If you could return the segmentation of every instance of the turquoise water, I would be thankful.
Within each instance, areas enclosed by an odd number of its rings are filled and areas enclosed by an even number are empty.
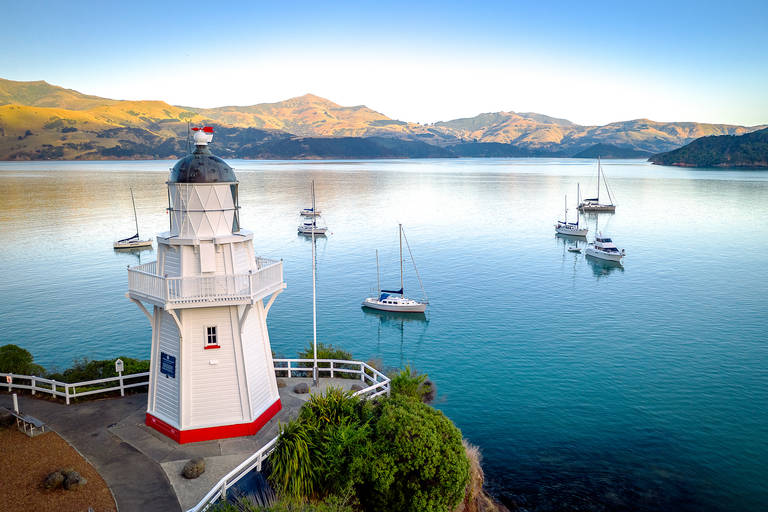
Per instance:
[[[601,265],[565,250],[573,242],[555,237],[552,223],[561,213],[564,193],[574,199],[577,181],[585,192],[595,189],[594,162],[565,159],[464,159],[452,160],[311,162],[232,161],[241,182],[242,226],[255,231],[256,254],[284,259],[287,290],[277,298],[268,320],[274,351],[291,357],[312,340],[310,241],[296,235],[297,211],[308,204],[311,178],[332,234],[318,241],[318,338],[393,368],[409,363],[430,375],[440,390],[437,404],[482,451],[490,489],[505,502],[529,510],[663,510],[688,511],[763,510],[768,499],[768,349],[766,335],[768,276],[768,173],[665,168],[634,160],[607,162],[604,167],[618,204],[617,214],[583,218],[594,236],[595,223],[628,253],[623,268]],[[124,297],[127,284],[125,266],[154,260],[154,253],[123,254],[112,251],[111,240],[133,234],[128,186],[134,186],[142,235],[167,230],[165,178],[171,162],[4,162],[0,164],[0,257],[4,269],[0,287],[0,342],[24,346],[46,367],[65,367],[78,358],[148,357],[150,326],[138,309]],[[376,284],[375,249],[379,249],[383,286],[398,286],[397,222],[403,223],[431,303],[425,321],[364,312],[359,303]],[[406,262],[406,291],[420,292],[411,265]]]

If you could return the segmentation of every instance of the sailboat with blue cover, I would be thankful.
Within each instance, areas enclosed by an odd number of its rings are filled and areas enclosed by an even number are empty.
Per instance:
[[[425,312],[428,302],[422,283],[406,238],[406,245],[410,254],[418,280],[425,298],[422,300],[416,300],[407,298],[404,292],[403,249],[403,239],[404,235],[402,225],[403,224],[399,224],[400,246],[400,283],[401,285],[399,290],[387,290],[381,289],[379,274],[379,268],[378,251],[376,251],[377,273],[377,295],[374,297],[368,297],[363,301],[362,306],[373,309],[392,312],[407,313],[421,313]]]

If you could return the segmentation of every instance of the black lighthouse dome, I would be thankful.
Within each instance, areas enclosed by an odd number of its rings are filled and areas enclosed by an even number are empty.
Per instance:
[[[169,181],[173,183],[232,183],[237,181],[234,171],[224,160],[212,154],[208,148],[208,143],[212,138],[213,128],[207,127],[201,130],[197,129],[194,135],[194,140],[196,147],[195,151],[181,159],[172,168]]]

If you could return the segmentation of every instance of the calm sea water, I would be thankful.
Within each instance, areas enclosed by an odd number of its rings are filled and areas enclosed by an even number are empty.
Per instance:
[[[256,254],[284,259],[287,290],[277,299],[268,320],[274,351],[291,357],[312,340],[310,241],[296,235],[297,210],[309,204],[309,182],[313,180],[332,235],[318,241],[318,339],[347,349],[360,359],[379,358],[389,367],[410,364],[429,374],[439,387],[438,405],[483,452],[490,489],[506,503],[533,510],[759,511],[768,500],[768,342],[766,338],[768,314],[768,174],[759,172],[664,168],[637,161],[612,161],[603,165],[619,206],[616,214],[582,218],[594,233],[596,225],[628,253],[623,267],[608,267],[565,251],[574,242],[556,238],[551,224],[561,214],[564,193],[574,200],[577,182],[586,194],[595,188],[595,165],[592,161],[545,159],[466,159],[458,160],[303,162],[232,161],[241,183],[242,224],[255,232]],[[65,367],[77,358],[148,357],[151,330],[144,316],[126,298],[126,266],[154,260],[154,253],[114,253],[111,242],[134,232],[128,187],[134,187],[142,236],[167,230],[165,178],[171,162],[0,162],[0,342],[27,347],[46,368]],[[402,221],[432,305],[424,321],[363,312],[359,303],[376,284],[375,248],[380,250],[382,285],[398,286],[397,223]],[[407,261],[406,289],[418,295],[418,283]]]

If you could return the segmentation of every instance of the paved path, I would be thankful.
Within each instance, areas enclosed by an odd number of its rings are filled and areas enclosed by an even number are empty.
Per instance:
[[[33,398],[29,396],[19,396],[19,406],[21,411],[42,420],[79,451],[91,463],[104,479],[113,492],[120,512],[161,511],[181,511],[180,507],[169,481],[160,465],[109,431],[109,426],[146,407],[147,394],[136,394],[117,399],[95,400],[67,406],[63,403]],[[0,405],[12,409],[12,396],[5,393],[0,396]]]

